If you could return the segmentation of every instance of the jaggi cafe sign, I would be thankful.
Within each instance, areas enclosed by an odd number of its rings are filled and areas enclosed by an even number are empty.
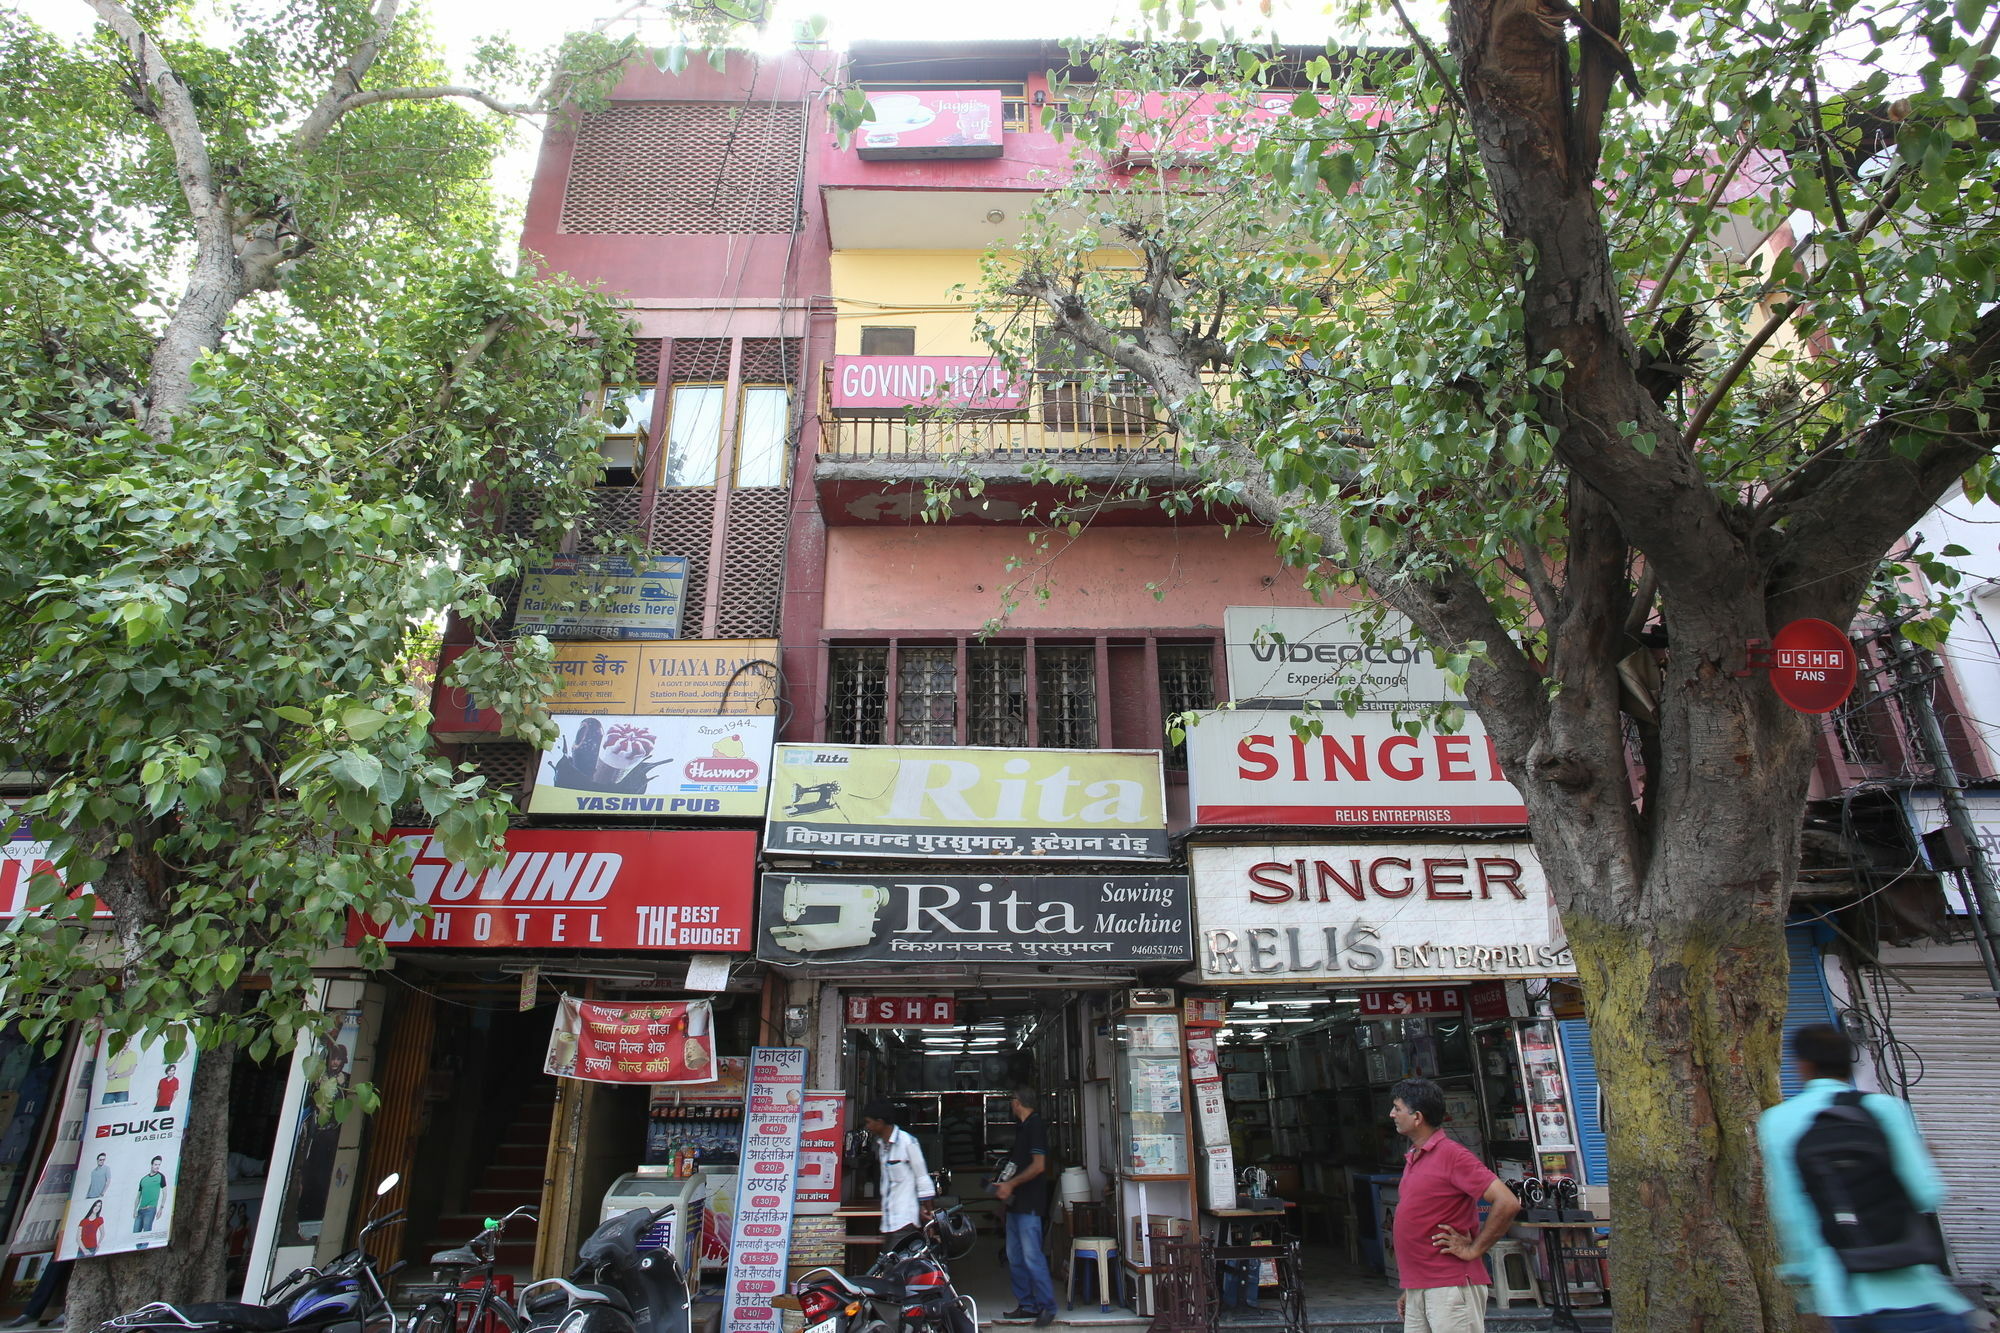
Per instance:
[[[622,557],[556,556],[549,565],[531,567],[524,572],[515,611],[514,629],[518,633],[538,633],[552,639],[678,639],[690,561],[685,555],[662,555],[643,558],[636,566]]]
[[[756,836],[752,831],[622,831],[513,828],[505,836],[505,861],[495,869],[477,872],[447,858],[429,829],[397,829],[391,834],[411,852],[412,898],[431,909],[430,915],[398,926],[353,919],[348,936],[351,945],[365,932],[398,947],[666,950],[705,953],[748,952]]]
[[[1463,694],[1450,688],[1429,647],[1415,637],[1406,616],[1354,607],[1230,607],[1225,611],[1226,661],[1232,699],[1344,701],[1358,695],[1362,708],[1463,701]],[[1363,629],[1371,623],[1377,628],[1372,641]]]
[[[1190,959],[1188,879],[1182,876],[1032,876],[840,875],[801,873],[764,875],[759,908],[758,956],[769,961],[910,962],[1182,962]]]
[[[1196,899],[1198,965],[1203,981],[1343,981],[1376,987],[1382,984],[1571,975],[1576,969],[1535,851],[1528,843],[1259,845],[1191,848]]]
[[[1412,737],[1389,711],[1347,713],[1331,709],[1301,716],[1319,724],[1321,734],[1301,736],[1294,727],[1294,715],[1283,711],[1221,710],[1203,713],[1187,733],[1191,799],[1196,824],[1427,825],[1525,825],[1527,809],[1519,792],[1504,778],[1494,749],[1476,715],[1467,712],[1461,732],[1447,734],[1427,728]]]
[[[778,744],[774,757],[765,846],[772,853],[843,858],[859,856],[977,859],[1092,860],[1165,860],[1169,856],[1160,755],[1154,751]]]

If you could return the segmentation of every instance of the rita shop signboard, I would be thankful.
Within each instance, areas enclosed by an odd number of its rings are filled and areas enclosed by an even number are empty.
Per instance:
[[[993,357],[953,356],[837,355],[834,359],[829,406],[835,411],[853,413],[931,407],[986,411],[1018,411],[1027,403],[1028,379],[1015,377]]]
[[[1191,912],[1186,876],[827,874],[765,874],[759,904],[758,957],[773,962],[865,962],[1163,963],[1188,961]]]
[[[1519,825],[1528,822],[1524,799],[1502,774],[1496,751],[1476,715],[1467,712],[1462,730],[1450,735],[1426,728],[1410,736],[1393,711],[1360,711],[1352,716],[1333,709],[1299,716],[1318,722],[1319,736],[1299,736],[1289,711],[1219,710],[1204,712],[1187,732],[1191,801],[1197,825],[1282,824],[1405,826],[1440,825]]]
[[[1468,978],[1493,979],[1571,975],[1576,969],[1536,854],[1528,843],[1259,845],[1196,847],[1190,850],[1196,901],[1198,964],[1203,981],[1342,981],[1372,985]]]
[[[368,933],[396,947],[617,949],[728,953],[750,949],[755,833],[748,831],[628,831],[511,829],[505,836],[505,862],[495,869],[477,873],[445,857],[430,830],[404,829],[390,835],[412,853],[412,898],[432,909],[429,916],[404,925],[386,926],[353,918],[349,931],[350,945]]]

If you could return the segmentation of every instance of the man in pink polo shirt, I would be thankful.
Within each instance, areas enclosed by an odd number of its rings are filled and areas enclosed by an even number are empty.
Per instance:
[[[1445,1115],[1444,1095],[1435,1083],[1425,1079],[1405,1079],[1393,1086],[1391,1116],[1396,1131],[1409,1140],[1393,1224],[1393,1237],[1401,1287],[1398,1305],[1405,1333],[1484,1333],[1489,1276],[1481,1257],[1509,1228],[1521,1205],[1511,1190],[1463,1146],[1439,1130]],[[1478,1225],[1477,1204],[1482,1200],[1491,1205],[1484,1226]]]

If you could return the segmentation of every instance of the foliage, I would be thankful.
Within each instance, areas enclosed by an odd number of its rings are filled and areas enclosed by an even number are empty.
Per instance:
[[[505,90],[449,98],[423,30],[386,1],[299,0],[265,11],[232,10],[228,44],[208,40],[200,15],[145,11],[195,115],[175,120],[172,82],[150,83],[141,44],[107,32],[71,49],[11,13],[0,18],[0,114],[16,129],[0,153],[0,469],[0,643],[9,669],[0,701],[0,769],[36,775],[42,790],[19,808],[72,884],[90,883],[113,918],[108,942],[51,877],[36,880],[33,915],[11,930],[5,1012],[52,1039],[70,1019],[99,1018],[122,1037],[168,1030],[205,1013],[201,1043],[283,1052],[320,1021],[308,1010],[312,956],[344,940],[350,913],[406,914],[406,870],[379,837],[398,812],[422,811],[457,857],[491,858],[510,812],[509,798],[432,748],[423,649],[448,611],[490,630],[502,610],[491,591],[556,542],[588,505],[602,429],[580,406],[631,370],[626,324],[613,301],[564,281],[519,272],[497,236],[485,177],[504,132],[487,111]],[[465,670],[533,732],[547,728],[548,645],[531,638],[509,653],[468,654]],[[627,47],[585,36],[550,65],[489,53],[560,95],[600,96]],[[372,41],[367,90],[408,92],[345,105],[317,137],[300,133]],[[191,319],[218,308],[215,337],[192,340],[184,365],[163,369]],[[208,177],[190,186],[191,141],[205,151]],[[255,977],[241,1008],[217,997]],[[243,280],[269,255],[268,284]],[[362,942],[363,963],[381,963],[380,945]],[[230,230],[208,230],[217,199]]]

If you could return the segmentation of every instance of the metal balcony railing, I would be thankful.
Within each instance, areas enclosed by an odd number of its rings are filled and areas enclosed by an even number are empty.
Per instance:
[[[1178,453],[1179,438],[1159,405],[1143,394],[1037,372],[1025,408],[1014,412],[942,413],[919,409],[863,414],[846,413],[822,415],[820,453],[823,458],[878,461],[1027,461],[1055,457],[1089,461],[1172,461]]]

